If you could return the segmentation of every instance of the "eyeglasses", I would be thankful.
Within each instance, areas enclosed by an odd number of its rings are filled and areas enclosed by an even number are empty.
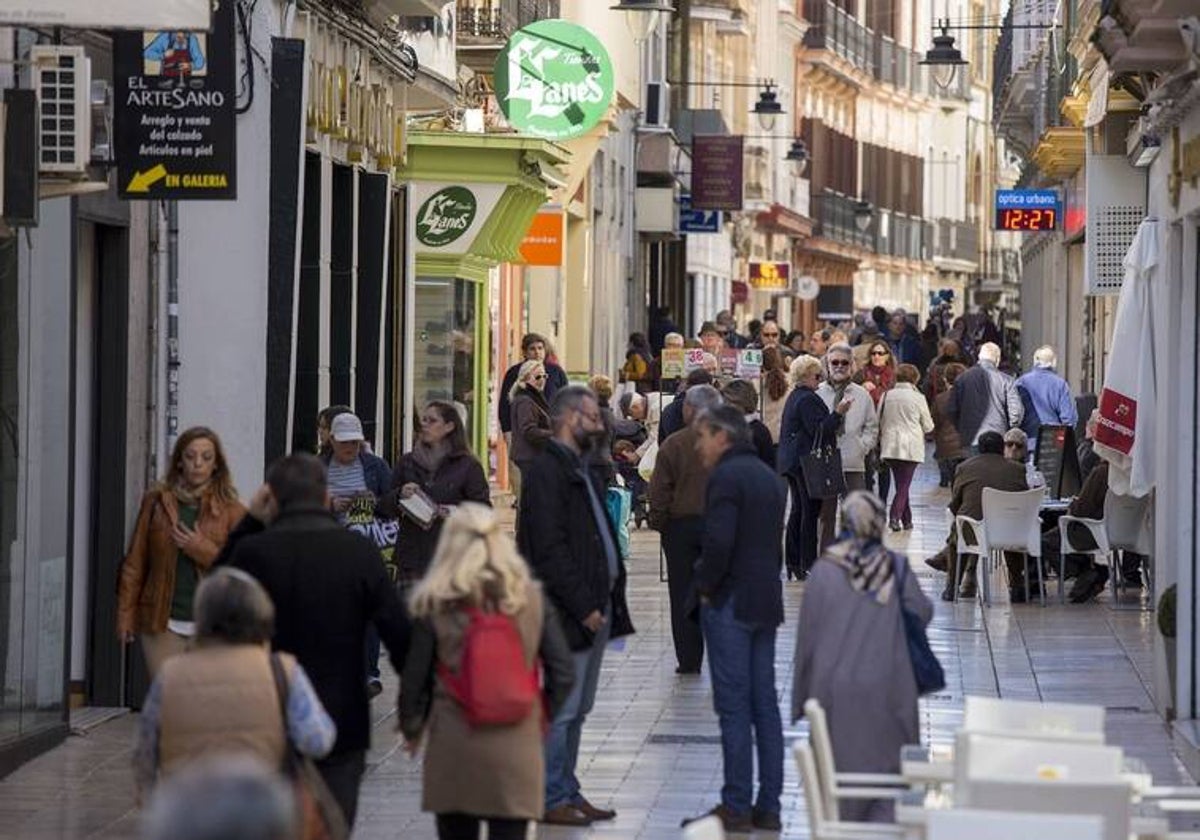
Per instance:
[[[880,350],[874,350],[870,352],[870,356],[887,356],[890,354],[886,351]]]
[[[764,338],[778,338],[780,334],[777,332],[762,332],[761,335]]]
[[[1004,445],[1010,448],[1015,448],[1023,446],[1022,442],[1016,441],[1006,441]]]
[[[829,360],[829,365],[832,367],[847,367],[851,364],[850,360]]]
[[[540,381],[548,379],[546,374],[536,374],[530,378],[535,381]]]

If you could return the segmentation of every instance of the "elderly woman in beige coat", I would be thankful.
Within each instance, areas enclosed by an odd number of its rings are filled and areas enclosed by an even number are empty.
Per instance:
[[[890,469],[895,479],[895,491],[889,515],[889,527],[894,531],[912,529],[912,516],[909,500],[909,492],[916,469],[925,459],[925,436],[933,431],[934,425],[925,397],[916,388],[920,373],[914,365],[902,364],[896,370],[896,385],[883,396],[879,404],[880,455]]]
[[[481,822],[487,821],[490,840],[525,840],[529,820],[541,819],[544,806],[543,728],[567,699],[574,679],[572,657],[556,617],[491,507],[465,502],[447,520],[432,565],[411,596],[411,613],[416,622],[401,684],[399,724],[410,752],[415,752],[425,738],[422,810],[434,812],[440,840],[478,837]],[[473,726],[446,676],[461,674],[471,610],[506,616],[516,628],[528,668],[541,661],[544,702],[532,702],[525,716],[513,723]]]

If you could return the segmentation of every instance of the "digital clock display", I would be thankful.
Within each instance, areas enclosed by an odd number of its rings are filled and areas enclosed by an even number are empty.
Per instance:
[[[1033,208],[997,208],[996,229],[1012,231],[1047,231],[1056,229],[1058,224],[1058,212],[1055,207],[1037,209]]]

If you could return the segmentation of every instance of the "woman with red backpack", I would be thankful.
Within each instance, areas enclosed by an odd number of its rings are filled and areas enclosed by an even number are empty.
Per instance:
[[[401,683],[399,724],[409,751],[415,753],[426,738],[422,808],[435,814],[440,840],[473,840],[479,836],[480,822],[487,821],[490,840],[524,840],[529,821],[542,818],[545,778],[542,739],[544,728],[570,694],[575,668],[560,626],[509,535],[502,529],[492,508],[464,502],[447,519],[432,564],[410,597],[414,631]]]

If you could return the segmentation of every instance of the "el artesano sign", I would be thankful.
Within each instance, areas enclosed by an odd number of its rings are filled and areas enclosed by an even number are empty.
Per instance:
[[[506,118],[520,132],[551,140],[566,140],[583,134],[598,124],[608,111],[614,92],[614,72],[609,55],[598,39],[583,27],[556,19],[535,22],[515,32],[498,58],[494,70],[497,101]]]

